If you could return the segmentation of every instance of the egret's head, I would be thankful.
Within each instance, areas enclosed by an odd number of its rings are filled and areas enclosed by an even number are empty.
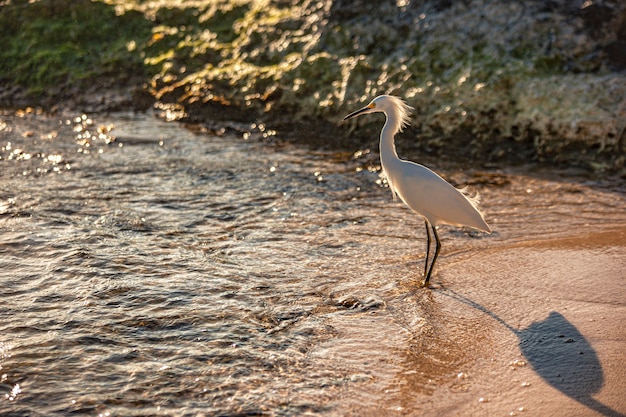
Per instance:
[[[356,111],[349,114],[343,119],[344,121],[361,115],[376,112],[383,112],[387,117],[392,119],[397,130],[401,130],[409,123],[409,117],[412,107],[408,106],[403,100],[398,97],[387,95],[380,95],[372,100],[368,105]]]
[[[382,111],[381,107],[381,103],[386,96],[379,96],[374,99],[366,106],[362,108],[351,113],[344,117],[343,121],[365,114],[377,112],[381,112]]]

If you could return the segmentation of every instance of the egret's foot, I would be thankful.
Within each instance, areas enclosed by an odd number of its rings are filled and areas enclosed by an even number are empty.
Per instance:
[[[438,290],[443,289],[445,288],[442,283],[434,282],[424,282],[419,286],[422,288],[430,290]]]

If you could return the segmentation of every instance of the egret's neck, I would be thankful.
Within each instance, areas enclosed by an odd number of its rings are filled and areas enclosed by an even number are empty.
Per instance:
[[[399,159],[395,148],[394,137],[398,129],[396,125],[391,121],[389,116],[387,116],[386,121],[381,132],[380,139],[380,153],[381,163],[384,170],[386,166],[389,166],[391,161]]]

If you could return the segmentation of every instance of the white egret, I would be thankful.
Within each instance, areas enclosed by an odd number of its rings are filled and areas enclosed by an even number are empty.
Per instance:
[[[436,228],[439,224],[447,224],[457,226],[466,226],[490,233],[491,231],[478,207],[479,198],[468,196],[466,189],[457,189],[427,167],[399,158],[395,149],[394,136],[409,124],[409,116],[412,108],[399,98],[387,95],[381,95],[372,100],[367,106],[346,116],[343,121],[368,113],[381,112],[385,114],[386,120],[380,135],[380,158],[383,171],[395,199],[396,194],[411,209],[424,218],[427,236],[427,247],[424,271],[424,286],[428,285],[435,263],[441,248],[441,244]],[[428,268],[431,240],[430,227],[437,243],[432,261]]]

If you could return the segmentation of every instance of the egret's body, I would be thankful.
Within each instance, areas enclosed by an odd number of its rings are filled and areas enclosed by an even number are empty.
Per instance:
[[[436,260],[441,246],[436,227],[441,224],[447,224],[457,226],[466,226],[490,233],[490,230],[477,206],[478,199],[469,197],[465,192],[454,187],[433,171],[422,165],[399,158],[395,149],[394,138],[395,134],[403,129],[408,123],[410,107],[399,98],[386,95],[382,95],[375,98],[369,105],[346,116],[345,120],[364,114],[376,112],[385,113],[386,121],[380,136],[380,156],[382,168],[392,192],[400,198],[407,206],[420,215],[424,217],[427,235],[427,247],[424,274],[425,279],[424,285],[428,284]],[[436,242],[435,252],[429,269],[428,266],[431,237],[429,229],[432,229]]]

